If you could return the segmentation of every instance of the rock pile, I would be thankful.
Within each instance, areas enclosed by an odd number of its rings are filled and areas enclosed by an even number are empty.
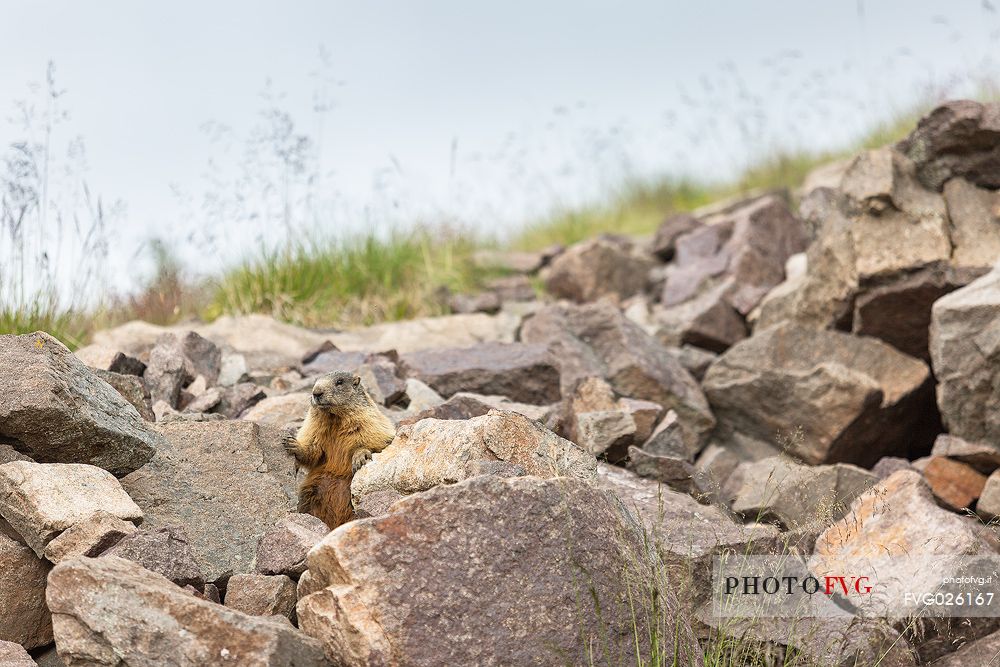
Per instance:
[[[717,642],[750,642],[764,653],[799,652],[815,664],[966,664],[997,646],[994,623],[930,624],[920,634],[874,619],[821,620],[795,630],[776,618],[756,625],[726,624],[711,615],[713,560],[726,555],[772,554],[798,558],[817,571],[833,569],[874,548],[915,555],[997,555],[999,542],[979,523],[1000,517],[1000,171],[1000,106],[956,101],[933,111],[901,144],[866,152],[813,180],[796,207],[781,193],[769,193],[666,219],[651,240],[609,235],[538,253],[482,253],[477,260],[508,272],[477,294],[446,294],[455,314],[343,332],[316,332],[255,315],[168,328],[135,322],[95,335],[94,344],[73,353],[45,333],[0,336],[0,663],[15,665],[226,665],[646,664],[654,654],[698,665]],[[352,371],[398,428],[395,440],[354,475],[351,490],[357,518],[332,532],[317,518],[296,513],[298,472],[281,442],[302,421],[316,377],[334,370]],[[937,573],[902,564],[889,574],[929,590]]]

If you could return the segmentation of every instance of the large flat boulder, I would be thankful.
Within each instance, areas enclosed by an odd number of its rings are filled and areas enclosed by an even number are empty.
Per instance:
[[[522,326],[521,339],[528,343],[547,343],[560,363],[562,392],[564,396],[572,393],[578,382],[589,377],[603,377],[619,395],[651,401],[667,409],[675,409],[691,442],[702,442],[716,423],[698,383],[669,350],[627,318],[612,303],[600,302],[581,306],[558,304],[541,309]]]
[[[523,467],[526,474],[547,478],[562,476],[594,481],[596,464],[594,456],[522,415],[510,411],[492,410],[485,415],[465,420],[426,419],[400,428],[393,442],[355,475],[352,484],[352,494],[357,505],[364,496],[378,492],[391,491],[405,495],[426,490],[438,485],[454,483],[477,474],[480,463],[498,461]]]
[[[930,335],[930,351],[934,373],[938,381],[937,398],[943,421],[950,434],[970,441],[985,440],[996,442],[1000,439],[1000,269],[995,269],[990,273],[940,299],[933,305]]]
[[[702,384],[724,433],[737,432],[767,443],[784,437],[790,453],[810,464],[845,462],[869,467],[884,455],[928,452],[936,434],[930,375],[927,365],[875,339],[856,337],[833,331],[818,331],[787,322],[762,331],[732,347],[711,366]]]
[[[39,557],[43,556],[47,545],[62,532],[100,512],[105,512],[125,521],[140,522],[143,517],[142,511],[125,492],[118,480],[105,470],[94,466],[79,464],[45,464],[17,461],[0,466],[0,514],[34,551]]]
[[[145,423],[133,406],[71,353],[59,341],[43,332],[18,336],[0,334],[0,439],[38,462],[83,463],[99,466],[118,476],[129,473],[149,461],[163,441],[161,437]]]
[[[320,667],[328,664],[318,643],[295,629],[287,621],[248,615],[194,596],[161,576],[121,558],[107,557],[99,559],[81,558],[58,564],[50,575],[46,601],[53,614],[53,629],[60,656],[69,666],[84,665],[115,667],[122,665],[150,666],[169,664],[186,665],[241,665],[261,667]]]
[[[659,588],[653,555],[645,546],[641,530],[617,500],[584,481],[570,478],[549,479],[482,476],[452,485],[439,487],[397,502],[389,515],[352,522],[329,534],[307,557],[313,593],[299,599],[297,611],[302,630],[322,641],[330,658],[343,665],[397,664],[440,665],[444,655],[450,664],[588,664],[598,645],[601,664],[631,664],[654,651],[698,664],[700,652],[672,591]],[[648,627],[654,621],[671,630],[657,634],[653,650]],[[649,618],[653,590],[660,594],[656,618]]]
[[[141,469],[122,479],[123,487],[145,513],[145,528],[158,528],[177,524],[183,528],[207,581],[212,582],[230,573],[252,573],[256,544],[266,530],[295,508],[297,495],[294,465],[281,446],[282,432],[275,428],[244,421],[213,421],[209,422],[174,422],[158,425],[167,442],[155,459]]]
[[[406,376],[418,379],[446,397],[462,391],[506,396],[512,400],[537,405],[557,402],[560,397],[560,375],[557,361],[544,344],[504,343],[492,342],[461,348],[446,348],[413,352],[401,356],[401,367]]]
[[[45,602],[46,579],[51,566],[33,552],[31,548],[9,537],[0,530],[0,620],[0,640],[18,643],[29,649],[43,646],[52,642],[51,616]]]

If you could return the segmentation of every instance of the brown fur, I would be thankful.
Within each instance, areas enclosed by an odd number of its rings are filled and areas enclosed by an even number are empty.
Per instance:
[[[376,452],[382,451],[393,439],[395,430],[390,420],[382,414],[360,384],[360,378],[346,373],[336,373],[321,377],[314,387],[314,402],[297,434],[286,441],[286,449],[307,472],[299,491],[298,511],[311,514],[321,519],[332,529],[354,518],[350,488],[354,473]],[[316,398],[324,402],[317,405]],[[342,381],[341,385],[335,384],[338,379]]]

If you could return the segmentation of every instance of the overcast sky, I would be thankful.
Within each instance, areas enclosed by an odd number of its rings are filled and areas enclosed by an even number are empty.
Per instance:
[[[966,94],[978,77],[995,75],[1000,18],[984,0],[826,0],[731,0],[727,2],[445,1],[352,2],[310,1],[173,2],[0,0],[5,28],[0,44],[0,109],[29,96],[28,83],[42,81],[51,60],[70,118],[57,132],[85,138],[90,189],[127,204],[116,229],[111,257],[118,286],[129,286],[122,267],[148,237],[165,236],[194,270],[211,271],[260,239],[272,243],[282,231],[270,223],[258,230],[233,222],[221,231],[240,242],[210,246],[198,236],[211,224],[215,233],[225,214],[205,212],[206,168],[213,157],[224,175],[239,167],[203,127],[212,119],[231,128],[234,145],[260,120],[261,94],[268,80],[301,132],[313,141],[323,203],[310,226],[333,233],[413,221],[446,219],[492,231],[512,229],[555,205],[598,199],[621,178],[673,173],[724,178],[776,144],[834,146],[932,89]],[[0,122],[0,147],[22,138],[17,126]],[[333,104],[326,114],[313,113],[317,91]]]

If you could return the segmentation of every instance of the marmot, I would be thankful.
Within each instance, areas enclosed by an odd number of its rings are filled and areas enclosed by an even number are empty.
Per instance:
[[[354,473],[370,460],[372,453],[382,451],[395,437],[395,429],[391,421],[381,413],[362,385],[359,376],[340,371],[321,376],[314,385],[310,407],[303,424],[295,436],[288,436],[284,443],[286,451],[294,456],[298,464],[308,471],[299,491],[298,511],[311,514],[321,519],[332,529],[352,519],[354,515],[351,499],[351,483]]]

